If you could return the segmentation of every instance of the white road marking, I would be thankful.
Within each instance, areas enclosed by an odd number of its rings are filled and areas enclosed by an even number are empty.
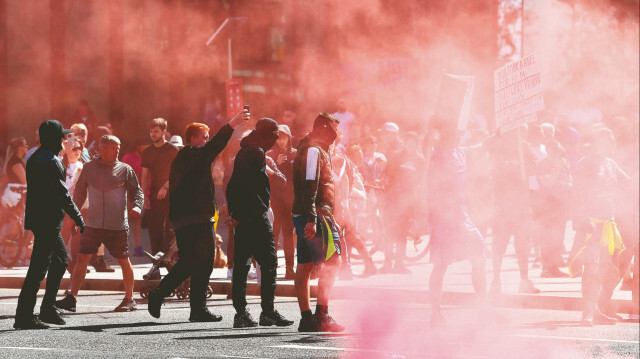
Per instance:
[[[55,348],[42,348],[24,347],[0,347],[0,349],[6,349],[25,350],[32,350],[41,351],[58,350]]]
[[[551,336],[528,334],[515,334],[514,337],[529,338],[550,339],[565,340],[584,341],[607,342],[615,343],[634,344],[640,344],[640,342],[636,341],[624,340],[613,339],[599,338],[587,338],[571,337]]]

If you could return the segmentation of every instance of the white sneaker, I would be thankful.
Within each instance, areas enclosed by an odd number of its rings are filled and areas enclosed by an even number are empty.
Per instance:
[[[233,268],[228,268],[227,273],[227,278],[230,279],[232,278],[233,272]]]

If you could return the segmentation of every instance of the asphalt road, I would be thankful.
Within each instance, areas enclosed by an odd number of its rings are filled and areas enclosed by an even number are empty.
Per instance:
[[[0,293],[0,358],[148,358],[309,358],[591,358],[639,358],[639,325],[637,319],[628,319],[613,326],[579,327],[580,312],[524,309],[498,309],[489,312],[467,307],[445,307],[446,327],[432,330],[429,325],[429,306],[423,304],[380,302],[373,298],[369,301],[340,301],[332,304],[330,310],[336,319],[348,328],[344,333],[297,333],[299,313],[295,299],[279,299],[275,307],[286,316],[296,320],[295,326],[284,328],[232,329],[234,309],[225,296],[213,296],[208,303],[211,311],[225,317],[221,323],[188,323],[189,306],[187,301],[169,301],[162,309],[162,317],[157,320],[148,314],[145,302],[139,301],[139,310],[131,313],[112,313],[122,298],[121,294],[102,292],[81,292],[77,313],[66,315],[67,325],[47,330],[16,331],[12,329],[18,290],[2,289]],[[251,313],[257,318],[260,312],[259,298],[253,297],[249,299]]]

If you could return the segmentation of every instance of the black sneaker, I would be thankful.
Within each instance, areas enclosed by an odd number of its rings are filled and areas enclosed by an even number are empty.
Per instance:
[[[133,299],[129,299],[125,298],[114,310],[114,312],[128,312],[135,311],[137,308],[136,303]]]
[[[29,317],[25,318],[16,319],[13,326],[14,329],[22,330],[23,329],[47,329],[51,327],[44,323],[39,319],[37,315],[33,314]]]
[[[294,322],[285,318],[277,311],[273,310],[272,312],[262,312],[260,316],[259,323],[260,326],[272,326],[274,325],[280,327],[291,326]]]
[[[259,324],[256,322],[248,311],[244,311],[246,312],[241,314],[240,313],[236,313],[234,317],[234,321],[233,328],[240,328],[255,327]]]
[[[319,332],[341,332],[345,330],[343,326],[337,323],[329,314],[325,314],[317,319],[317,327]]]
[[[163,299],[155,290],[148,293],[148,313],[155,318],[159,318],[160,316],[161,307],[164,301],[164,297]]]
[[[76,305],[77,301],[75,297],[71,294],[67,294],[62,300],[59,300],[54,303],[54,306],[59,309],[65,310],[71,312],[76,312]]]
[[[223,319],[222,316],[211,313],[208,309],[204,308],[203,310],[193,311],[191,313],[189,319],[190,322],[219,322]]]
[[[51,308],[41,308],[41,310],[39,316],[40,321],[51,324],[61,325],[65,325],[66,323],[65,321],[54,307],[49,307]]]
[[[317,325],[317,321],[315,316],[312,315],[305,318],[304,316],[301,318],[298,329],[299,332],[317,332],[318,330]]]

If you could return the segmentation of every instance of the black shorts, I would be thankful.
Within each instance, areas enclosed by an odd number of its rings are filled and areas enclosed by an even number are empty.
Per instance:
[[[81,237],[79,253],[82,254],[93,254],[97,253],[99,246],[104,243],[111,255],[119,259],[124,259],[129,257],[128,250],[128,230],[115,230],[91,228],[86,227]]]

